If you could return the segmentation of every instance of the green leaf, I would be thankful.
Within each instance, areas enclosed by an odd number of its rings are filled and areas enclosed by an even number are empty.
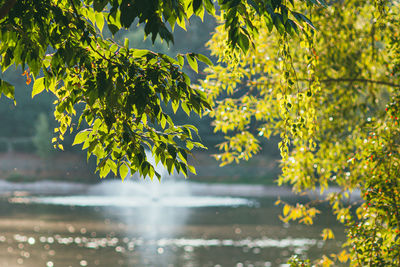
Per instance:
[[[163,130],[164,128],[165,130],[166,123],[167,121],[163,113],[162,115],[161,113],[160,124]]]
[[[196,175],[197,174],[194,166],[188,165],[187,166],[190,172]]]
[[[105,21],[104,21],[105,19],[103,13],[97,12],[96,12],[95,16],[96,24],[100,31],[101,32],[102,32],[104,27]]]
[[[33,87],[32,94],[32,98],[36,95],[42,92],[45,88],[44,81],[44,77],[42,77],[40,78],[35,80]]]
[[[173,170],[175,165],[174,162],[176,162],[172,159],[168,158],[166,161],[167,168],[168,172],[170,175],[173,174]]]
[[[94,26],[96,22],[96,12],[94,10],[90,9],[83,9],[82,13],[92,24]]]
[[[106,164],[105,166],[104,164],[104,166],[100,168],[100,170],[99,174],[100,178],[104,178],[109,174],[110,170],[110,166]]]
[[[142,57],[150,53],[150,51],[145,49],[135,49],[133,53],[132,54],[133,57]]]
[[[249,47],[249,40],[247,36],[243,34],[240,34],[239,38],[238,39],[238,44],[240,48],[241,48],[244,53],[246,53],[248,51]]]
[[[83,131],[82,131],[78,133],[77,133],[75,137],[72,145],[78,144],[82,143],[86,141],[88,134],[89,136],[90,131],[86,130],[85,130]]]
[[[179,101],[173,101],[172,104],[172,106],[174,114],[175,114],[177,110],[179,107]]]
[[[8,98],[14,100],[14,94],[15,88],[9,83],[5,81],[0,79],[0,96],[1,98],[1,93],[5,95]]]
[[[190,116],[190,110],[186,103],[183,102],[181,105],[182,108],[187,115]]]
[[[179,151],[178,155],[179,157],[182,161],[183,162],[186,164],[188,164],[187,159],[187,154],[185,150],[186,149],[180,148],[179,147]]]
[[[130,39],[126,38],[124,40],[124,45],[125,49],[129,49],[129,40]]]
[[[194,146],[193,143],[194,142],[188,141],[186,144],[186,146],[188,150],[192,150]]]
[[[214,4],[212,0],[204,0],[204,4],[206,9],[209,14],[214,15],[215,13],[215,9]]]
[[[115,35],[115,33],[119,31],[119,29],[116,25],[108,23],[107,25],[109,29],[113,36]]]
[[[300,22],[304,22],[309,25],[309,26],[315,30],[317,29],[315,27],[309,19],[302,14],[292,11],[291,12],[296,19],[297,20]]]
[[[179,163],[180,167],[180,168],[183,173],[185,177],[188,177],[188,173],[186,165],[182,162]]]
[[[198,73],[198,64],[196,59],[193,53],[186,55],[186,60],[187,58],[188,63],[192,69],[193,70],[197,73]]]
[[[178,54],[177,57],[178,63],[180,66],[181,67],[185,66],[184,65],[184,57],[180,54]]]
[[[202,0],[193,0],[192,5],[193,9],[193,13],[196,13],[199,8],[200,8],[202,4]]]
[[[247,3],[255,9],[257,13],[260,13],[259,7],[257,5],[254,1],[255,0],[247,0]]]
[[[211,60],[207,57],[201,54],[194,53],[194,56],[200,61],[208,65],[209,66],[213,66],[213,64]]]
[[[172,145],[168,145],[167,148],[168,153],[172,156],[175,161],[177,154],[176,148]]]
[[[103,10],[109,1],[107,0],[94,0],[93,5],[95,11],[99,12],[103,11]]]
[[[122,180],[124,180],[127,176],[129,172],[129,170],[128,166],[124,163],[122,163],[119,168],[119,173]]]

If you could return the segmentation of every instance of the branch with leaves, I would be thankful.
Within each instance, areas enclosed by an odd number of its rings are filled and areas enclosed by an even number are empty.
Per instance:
[[[97,169],[101,177],[106,177],[110,172],[123,178],[129,173],[139,172],[142,176],[159,176],[146,157],[145,150],[150,150],[157,161],[161,161],[171,173],[175,170],[186,175],[195,170],[187,162],[187,157],[194,147],[204,147],[196,136],[197,129],[190,125],[175,125],[173,117],[165,112],[164,107],[170,104],[175,112],[180,107],[189,115],[196,112],[200,116],[211,107],[203,90],[192,87],[190,79],[182,70],[186,64],[197,72],[199,68],[199,61],[212,66],[211,61],[203,55],[194,53],[180,54],[173,58],[164,54],[131,48],[127,39],[123,45],[102,36],[106,27],[113,36],[122,29],[127,29],[136,21],[144,26],[145,35],[154,41],[158,38],[169,43],[174,43],[173,31],[176,25],[185,29],[192,15],[203,19],[205,12],[216,17],[217,9],[224,18],[224,27],[230,33],[225,42],[228,53],[247,52],[258,34],[252,19],[256,17],[264,18],[269,28],[274,27],[280,31],[294,33],[300,29],[292,19],[305,23],[312,24],[306,16],[292,10],[299,1],[292,1],[290,7],[276,1],[265,3],[261,0],[242,1],[183,0],[173,1],[139,0],[135,1],[91,0],[65,0],[61,1],[43,0],[8,0],[0,8],[0,65],[3,73],[11,66],[21,67],[29,79],[34,80],[32,96],[48,90],[57,97],[54,115],[60,125],[55,129],[59,136],[52,141],[61,150],[65,132],[81,130],[75,137],[75,144],[83,143],[83,149],[87,149],[88,156],[97,156]],[[14,86],[7,81],[0,79],[0,93],[14,100]],[[84,107],[82,113],[77,114],[77,105]],[[311,5],[326,2],[306,1]],[[76,127],[73,121],[76,116],[78,121]]]

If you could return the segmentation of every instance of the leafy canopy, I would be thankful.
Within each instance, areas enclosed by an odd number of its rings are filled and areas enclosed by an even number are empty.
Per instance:
[[[66,131],[83,128],[76,136],[74,144],[82,144],[89,154],[97,157],[97,169],[103,178],[111,172],[124,178],[129,173],[139,172],[143,176],[160,176],[146,158],[145,149],[150,149],[157,162],[161,161],[170,171],[181,171],[186,175],[195,169],[187,163],[187,156],[193,147],[203,147],[201,143],[195,142],[197,129],[190,125],[174,125],[173,119],[164,112],[164,107],[171,104],[175,112],[180,107],[189,115],[193,112],[200,115],[206,110],[211,108],[203,91],[191,87],[189,77],[181,71],[186,61],[193,70],[198,71],[198,61],[211,65],[210,60],[203,55],[190,53],[172,58],[164,54],[130,48],[129,41],[119,44],[102,36],[106,27],[113,35],[123,28],[128,28],[135,24],[144,25],[144,31],[154,42],[157,37],[169,43],[174,42],[172,31],[176,25],[185,29],[191,16],[203,17],[205,12],[215,15],[217,10],[224,14],[225,29],[230,33],[227,42],[230,50],[240,47],[244,51],[248,50],[253,39],[257,34],[257,29],[253,24],[253,17],[262,17],[270,28],[274,26],[283,32],[293,32],[298,28],[294,22],[287,25],[289,9],[281,1],[241,0],[225,0],[215,3],[211,0],[83,0],[2,0],[0,7],[0,64],[2,73],[10,66],[22,67],[28,84],[34,79],[32,97],[46,90],[57,96],[54,115],[60,126],[54,130],[59,134],[52,142],[62,150],[61,142]],[[0,93],[9,98],[14,99],[14,86],[6,81],[0,79]],[[298,14],[300,20],[309,21],[304,15]],[[77,124],[72,123],[74,115],[79,118]]]
[[[298,220],[306,224],[312,224],[319,211],[314,204],[328,202],[339,221],[346,225],[348,238],[342,253],[324,256],[316,263],[325,266],[335,265],[350,261],[352,266],[399,266],[400,262],[400,183],[399,124],[400,112],[399,74],[400,46],[399,1],[331,1],[327,7],[300,8],[300,13],[308,14],[317,30],[306,20],[301,25],[305,34],[289,36],[287,32],[272,34],[260,18],[253,22],[259,33],[248,53],[238,53],[235,61],[225,55],[224,41],[230,33],[222,26],[218,27],[209,44],[212,53],[219,58],[221,64],[208,68],[206,81],[201,82],[215,108],[209,114],[214,118],[215,130],[226,134],[226,141],[220,145],[221,153],[215,156],[224,164],[247,159],[259,151],[259,139],[273,135],[281,136],[282,174],[278,180],[278,184],[290,184],[297,193],[319,190],[321,194],[320,198],[307,204],[291,205],[278,201],[284,205],[282,221]],[[362,204],[354,205],[350,200],[350,192],[361,192]],[[293,266],[309,266],[309,262],[296,257],[290,261]],[[331,229],[325,229],[321,235],[326,239],[334,238]],[[329,187],[339,188],[338,192],[326,192]]]

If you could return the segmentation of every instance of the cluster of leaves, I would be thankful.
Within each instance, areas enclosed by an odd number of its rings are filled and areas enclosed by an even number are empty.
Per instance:
[[[400,188],[400,156],[399,152],[400,133],[398,125],[398,121],[400,114],[400,99],[399,92],[395,92],[391,102],[387,106],[384,113],[381,118],[373,121],[370,126],[369,138],[365,140],[364,150],[359,152],[362,153],[361,160],[352,164],[360,164],[369,172],[368,179],[364,180],[362,184],[362,195],[364,202],[357,210],[355,218],[350,216],[346,222],[348,229],[348,239],[347,244],[350,248],[352,258],[357,265],[362,266],[398,266],[400,263],[400,200],[399,196]]]
[[[248,53],[237,53],[235,63],[226,55],[223,41],[230,34],[222,26],[218,27],[209,44],[212,53],[220,59],[221,64],[208,68],[208,78],[201,83],[215,107],[210,113],[214,120],[215,131],[221,131],[227,135],[227,141],[220,146],[222,153],[216,156],[224,164],[248,158],[259,150],[258,139],[275,135],[281,135],[282,173],[278,180],[278,184],[290,184],[296,193],[320,190],[321,197],[307,204],[290,205],[284,204],[283,221],[297,220],[310,225],[318,212],[314,204],[324,201],[329,202],[338,220],[346,224],[349,230],[347,250],[335,255],[323,256],[318,264],[329,266],[335,261],[344,262],[349,261],[354,266],[399,266],[398,220],[396,213],[399,207],[397,191],[399,161],[398,112],[398,90],[399,35],[398,18],[400,12],[397,1],[384,1],[378,5],[372,1],[332,1],[327,7],[313,7],[299,6],[300,13],[309,14],[313,24],[303,21],[303,34],[289,37],[288,32],[272,34],[262,20],[253,22],[259,33]],[[360,189],[364,202],[358,209],[357,216],[352,216],[350,195]],[[324,239],[334,237],[328,228],[322,233]],[[324,193],[331,185],[340,188],[338,192]],[[232,142],[243,134],[248,140],[241,142]],[[296,259],[291,264],[296,266]]]
[[[144,26],[145,36],[151,36],[153,44],[157,37],[169,43],[174,42],[172,31],[176,25],[185,28],[192,16],[203,18],[205,11],[214,16],[217,9],[222,13],[229,36],[226,40],[231,48],[239,47],[244,51],[248,50],[253,37],[258,33],[251,19],[257,15],[268,21],[268,25],[290,32],[298,27],[288,17],[289,12],[300,21],[310,22],[305,16],[291,11],[280,1],[270,1],[254,0],[245,2],[237,0],[222,0],[216,3],[210,0],[170,0],[166,1],[152,0],[38,0],[6,0],[0,8],[0,65],[3,73],[9,66],[22,67],[29,83],[34,80],[32,97],[44,90],[52,92],[57,97],[54,115],[60,125],[56,130],[60,135],[52,141],[62,150],[63,134],[68,130],[72,131],[80,126],[87,127],[76,136],[74,144],[83,143],[83,149],[87,148],[88,156],[96,155],[99,174],[104,177],[111,172],[124,178],[130,172],[138,172],[144,176],[159,176],[146,158],[145,149],[151,150],[157,162],[161,161],[171,173],[175,169],[187,175],[188,171],[194,172],[193,167],[187,164],[187,156],[194,146],[203,147],[192,135],[197,130],[190,125],[176,126],[162,108],[171,104],[175,112],[179,106],[189,115],[192,111],[200,115],[210,107],[203,92],[190,86],[190,80],[182,70],[185,60],[194,71],[198,71],[198,60],[211,65],[210,60],[199,54],[190,53],[172,58],[164,54],[129,48],[128,42],[117,44],[113,40],[104,38],[102,34],[105,27],[114,35],[122,28],[128,28],[135,23]],[[14,87],[6,81],[0,79],[0,93],[9,98],[14,99]],[[77,107],[84,110],[79,116],[79,125],[73,125],[73,116],[77,115]]]
[[[88,148],[88,156],[93,155],[97,157],[98,170],[101,177],[105,177],[110,171],[124,178],[130,170],[133,173],[139,171],[141,175],[160,178],[146,158],[145,149],[151,149],[157,161],[161,160],[171,173],[175,169],[187,175],[189,170],[194,171],[193,167],[187,164],[187,155],[193,146],[203,146],[193,140],[192,131],[198,131],[192,126],[175,126],[171,118],[163,112],[161,101],[167,106],[170,102],[176,111],[179,105],[189,114],[192,110],[200,115],[206,108],[210,108],[202,92],[190,87],[190,80],[181,70],[184,63],[184,55],[178,55],[177,59],[145,50],[129,49],[129,44],[119,45],[110,40],[106,40],[100,36],[107,18],[109,29],[114,33],[114,29],[128,26],[124,12],[126,5],[112,6],[110,10],[104,9],[109,1],[69,1],[18,1],[0,24],[1,38],[1,65],[3,71],[13,64],[28,68],[27,80],[34,78],[32,97],[46,89],[57,96],[54,115],[60,125],[56,130],[60,135],[52,141],[62,150],[61,142],[65,131],[80,127],[82,121],[89,127],[76,136],[75,143],[84,143],[83,148]],[[209,63],[208,59],[201,55],[187,53],[186,58],[192,68],[197,69],[197,60]],[[79,115],[79,124],[75,127],[71,123],[78,104],[83,104],[83,112]],[[13,97],[13,88],[3,80],[2,93],[11,98]],[[163,31],[161,26],[151,32],[155,36]],[[39,77],[42,70],[44,77]]]
[[[299,257],[300,256],[294,255],[289,259],[288,264],[292,267],[297,267],[295,266],[304,267],[310,267],[311,265],[309,260],[304,260]]]

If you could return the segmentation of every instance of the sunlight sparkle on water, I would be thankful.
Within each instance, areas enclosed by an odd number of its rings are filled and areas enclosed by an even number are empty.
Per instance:
[[[299,247],[299,248],[312,246],[317,244],[317,239],[299,238],[272,239],[266,237],[258,239],[251,239],[249,238],[236,240],[232,239],[201,239],[179,238],[164,238],[153,240],[143,240],[140,238],[134,238],[127,240],[119,239],[115,237],[111,238],[103,237],[92,238],[82,237],[67,237],[59,235],[45,237],[41,235],[40,239],[41,243],[46,243],[51,244],[55,242],[61,245],[78,244],[76,245],[82,244],[85,248],[97,249],[100,247],[115,247],[115,251],[124,253],[126,251],[125,246],[151,246],[155,245],[159,248],[157,252],[161,254],[164,252],[163,247],[168,247],[172,246],[177,247],[181,247],[187,250],[192,250],[196,247],[235,247],[258,248],[264,248],[275,247],[279,248],[294,247]],[[28,243],[32,237],[17,234],[12,238],[19,243]],[[254,254],[258,254],[260,250],[254,250]]]
[[[8,199],[10,203],[34,203],[54,205],[71,206],[108,206],[131,207],[162,206],[160,207],[185,207],[189,208],[204,207],[231,206],[252,206],[256,204],[254,201],[243,198],[221,197],[205,197],[187,196],[183,197],[169,196],[165,196],[161,198],[138,197],[122,196],[109,196],[105,198],[104,196],[67,196],[65,197],[59,196],[57,197],[16,197]]]

